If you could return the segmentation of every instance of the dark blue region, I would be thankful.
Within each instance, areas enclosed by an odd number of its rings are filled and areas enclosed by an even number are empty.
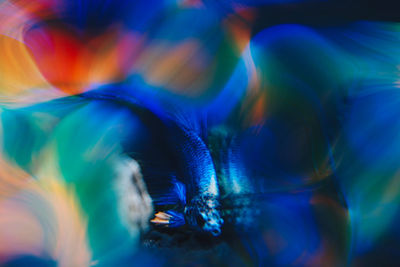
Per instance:
[[[1,266],[6,267],[24,267],[28,266],[33,267],[53,267],[57,266],[57,262],[51,259],[46,258],[42,258],[32,255],[19,255],[19,256],[13,259],[8,261],[3,265]]]
[[[143,30],[149,26],[149,22],[158,14],[166,8],[166,1],[162,0],[135,1],[125,0],[115,0],[117,1],[105,0],[101,1],[95,0],[79,0],[77,1],[64,1],[65,6],[62,12],[62,20],[66,23],[74,26],[80,29],[90,30],[102,30],[115,23],[121,23],[136,30]]]
[[[147,188],[155,203],[156,207],[160,206],[172,208],[182,204],[181,201],[174,191],[174,186],[178,179],[183,182],[183,166],[191,162],[186,162],[182,163],[179,159],[181,153],[177,142],[185,142],[185,139],[174,140],[170,137],[176,135],[177,128],[174,122],[163,113],[162,109],[152,108],[157,114],[147,107],[152,105],[135,97],[134,92],[130,87],[114,84],[80,95],[88,101],[102,101],[111,105],[116,109],[128,108],[131,112],[133,121],[126,124],[135,123],[134,134],[132,138],[121,141],[125,153],[137,161],[141,167],[141,171],[146,183]]]
[[[373,21],[387,21],[400,22],[400,14],[398,11],[398,0],[392,0],[326,0],[324,1],[308,1],[293,3],[274,3],[258,7],[256,18],[253,29],[255,34],[270,26],[274,25],[292,23],[307,25],[318,27],[347,25],[356,21],[366,20]]]

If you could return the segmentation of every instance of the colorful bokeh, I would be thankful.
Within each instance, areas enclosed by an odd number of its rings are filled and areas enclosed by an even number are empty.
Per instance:
[[[363,1],[237,0],[114,0],[0,0],[0,266],[387,266],[398,266],[400,262],[400,52],[400,17],[391,1]]]

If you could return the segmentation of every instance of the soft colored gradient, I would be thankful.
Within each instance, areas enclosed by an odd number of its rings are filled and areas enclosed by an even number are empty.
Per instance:
[[[125,1],[3,0],[0,4],[0,103],[1,135],[0,172],[0,264],[29,259],[62,266],[125,266],[129,264],[205,265],[338,266],[399,262],[400,223],[400,24],[395,22],[351,21],[329,25],[272,23],[264,28],[260,11],[271,6],[292,10],[304,3],[325,1],[232,0],[228,1],[178,0]],[[178,238],[187,227],[195,232],[223,229],[202,246],[192,240],[176,242],[171,234],[178,225]],[[169,226],[157,232],[150,221]]]

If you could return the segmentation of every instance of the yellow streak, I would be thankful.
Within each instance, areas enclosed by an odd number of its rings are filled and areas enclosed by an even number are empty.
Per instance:
[[[79,205],[74,190],[66,185],[55,166],[53,153],[46,153],[43,157],[43,162],[46,162],[35,176],[38,180],[34,179],[18,168],[9,164],[0,157],[0,262],[20,254],[47,255],[58,262],[58,266],[90,266],[91,254],[86,234],[87,224]]]

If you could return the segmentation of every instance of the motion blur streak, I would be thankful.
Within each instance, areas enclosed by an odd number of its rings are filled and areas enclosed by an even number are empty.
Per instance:
[[[400,16],[389,0],[374,1],[287,0],[0,0],[0,265],[23,266],[181,266],[372,266],[399,265],[400,243]]]
[[[91,260],[91,254],[86,237],[86,231],[87,223],[76,200],[74,190],[63,183],[56,171],[51,166],[43,167],[46,169],[40,170],[36,180],[29,175],[1,160],[1,170],[7,172],[1,174],[0,233],[1,242],[0,251],[0,260],[2,264],[22,255],[32,255],[49,259],[58,262],[59,266],[88,266]]]

